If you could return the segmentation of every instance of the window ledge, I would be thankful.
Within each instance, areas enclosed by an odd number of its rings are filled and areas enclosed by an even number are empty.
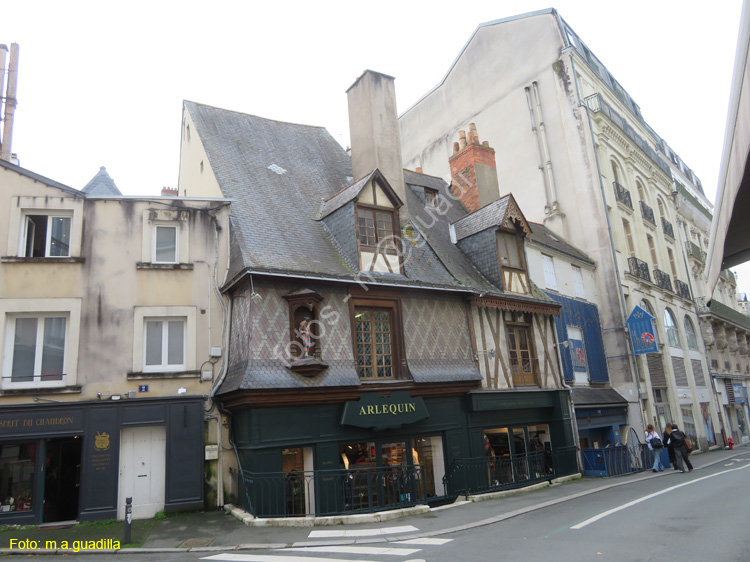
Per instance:
[[[72,264],[81,264],[85,263],[85,257],[28,257],[2,256],[0,259],[0,263],[42,263],[49,264],[53,263],[57,264],[61,263]]]
[[[79,384],[74,386],[54,387],[45,387],[31,388],[15,389],[9,388],[0,390],[0,396],[28,396],[45,394],[81,394],[82,388]]]
[[[199,378],[202,373],[198,370],[192,370],[190,371],[182,371],[174,372],[176,371],[154,372],[133,372],[127,373],[127,380],[137,380],[183,378]]]
[[[182,263],[168,264],[145,262],[139,262],[135,265],[137,269],[154,270],[194,270],[194,264],[190,263]]]

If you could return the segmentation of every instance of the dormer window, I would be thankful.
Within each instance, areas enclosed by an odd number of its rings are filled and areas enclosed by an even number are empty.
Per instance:
[[[425,207],[437,207],[438,201],[438,191],[430,188],[424,188],[425,202]]]
[[[524,238],[518,234],[499,230],[497,233],[497,240],[498,256],[500,260],[504,289],[513,292],[523,294],[529,294],[530,292],[524,252]]]
[[[374,178],[360,193],[355,206],[356,212],[357,235],[359,246],[360,270],[388,273],[401,273],[400,244],[398,225],[398,211],[393,197],[389,195],[392,190],[378,179]]]

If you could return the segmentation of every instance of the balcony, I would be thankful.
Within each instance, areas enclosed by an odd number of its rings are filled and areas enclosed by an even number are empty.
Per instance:
[[[630,274],[641,279],[643,279],[650,282],[651,281],[648,264],[646,262],[635,257],[628,258],[628,262],[630,270]]]
[[[654,282],[661,288],[666,290],[673,291],[670,276],[665,272],[655,268],[654,270]]]
[[[675,280],[676,291],[679,296],[688,300],[692,300],[688,284],[683,282],[679,280]]]
[[[671,178],[671,171],[668,165],[657,153],[635,130],[620,114],[613,110],[611,106],[598,94],[594,94],[585,99],[586,104],[593,113],[602,113],[613,123],[656,164],[667,177]]]
[[[643,219],[647,221],[654,226],[656,226],[656,223],[653,210],[652,208],[642,201],[640,201],[641,212]]]
[[[663,217],[661,217],[661,221],[662,227],[664,234],[668,236],[673,239],[675,238],[674,235],[673,225]]]
[[[613,182],[615,194],[617,201],[627,206],[632,210],[633,208],[632,202],[629,190],[627,189],[617,182]]]
[[[686,251],[689,257],[691,257],[695,259],[701,263],[705,263],[705,255],[699,246],[691,241],[686,241]]]

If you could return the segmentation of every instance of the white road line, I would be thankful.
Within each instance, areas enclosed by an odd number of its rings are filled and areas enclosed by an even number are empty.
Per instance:
[[[720,472],[677,485],[643,497],[602,513],[571,527],[571,529],[580,529],[590,524],[600,520],[607,516],[615,513],[642,502],[685,486],[691,485],[704,480],[732,472],[750,467],[750,464],[744,466]]]
[[[323,538],[346,537],[353,537],[376,536],[390,534],[394,534],[419,531],[419,529],[413,526],[401,526],[397,527],[393,527],[377,529],[341,530],[343,531],[313,531],[309,533],[308,538]]]
[[[329,558],[316,557],[288,556],[281,555],[277,556],[226,553],[228,554],[221,554],[199,559],[221,562],[361,562],[353,559]]]
[[[412,539],[399,541],[395,544],[404,544],[427,545],[442,545],[452,541],[453,539],[424,538],[423,538],[416,539]]]
[[[422,551],[418,548],[414,549],[403,548],[383,547],[347,546],[321,546],[317,547],[297,548],[288,548],[284,551],[297,551],[323,553],[353,554],[362,555],[383,555],[406,556]]]

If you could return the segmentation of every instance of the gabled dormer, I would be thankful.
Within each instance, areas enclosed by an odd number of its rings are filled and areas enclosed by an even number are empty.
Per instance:
[[[375,169],[370,174],[348,186],[323,202],[320,209],[319,216],[347,263],[356,271],[402,274],[403,270],[399,221],[399,210],[403,203],[379,170]]]
[[[526,237],[531,235],[531,229],[513,197],[509,194],[452,223],[451,228],[452,239],[480,271],[494,284],[505,291],[529,296],[531,292],[524,246]]]

